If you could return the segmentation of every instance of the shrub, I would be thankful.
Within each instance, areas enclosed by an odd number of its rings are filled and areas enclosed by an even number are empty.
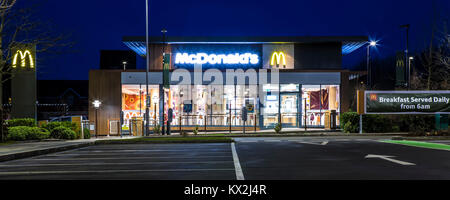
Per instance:
[[[50,132],[45,129],[37,127],[28,127],[29,129],[29,131],[27,135],[27,140],[39,140],[46,139],[50,137]]]
[[[346,121],[348,122],[344,124],[343,129],[345,133],[358,133],[359,131],[359,125],[353,123],[350,121]]]
[[[78,138],[77,137],[77,133],[69,128],[62,126],[60,126],[55,128],[50,132],[50,136],[53,138],[58,139],[66,139],[70,140]]]
[[[363,132],[368,133],[376,133],[391,132],[395,130],[393,128],[394,124],[391,119],[390,119],[383,115],[363,115]],[[341,114],[341,124],[343,124],[343,131],[347,133],[358,133],[359,131],[359,115],[355,112],[347,112]]]
[[[90,130],[88,128],[84,128],[84,139],[90,139],[91,137]]]
[[[8,127],[25,126],[32,127],[36,126],[36,122],[35,119],[31,118],[18,118],[16,119],[6,120]]]
[[[161,133],[161,129],[160,125],[155,125],[153,128],[154,135],[155,134],[160,134]]]
[[[46,124],[45,124],[41,127],[44,128],[51,132],[53,129],[62,126],[68,128],[69,128],[74,131],[77,131],[79,129],[76,123],[71,122],[67,121],[62,122],[56,121],[54,122],[50,122]]]
[[[349,121],[351,125],[357,124],[359,127],[359,115],[355,112],[345,112],[340,115],[340,122],[345,128],[345,126]],[[352,133],[351,130],[350,133]]]
[[[278,134],[280,134],[282,129],[282,127],[281,123],[277,123],[274,128],[274,131]]]
[[[197,135],[199,131],[199,127],[200,126],[196,125],[193,131],[194,135]]]
[[[8,128],[8,133],[9,131],[8,137],[7,135],[8,140],[21,141],[22,141],[26,140],[27,134],[26,126],[15,126],[17,127],[12,127]]]
[[[7,130],[9,131],[8,139],[13,140],[19,141],[28,140],[40,140],[49,138],[50,134],[46,129],[44,129],[37,127],[19,126],[15,126],[17,127],[11,127]]]
[[[400,130],[402,131],[409,132],[416,135],[426,135],[427,132],[432,132],[430,131],[434,130],[435,120],[434,116],[426,115],[404,115],[398,120],[398,124],[400,124]]]

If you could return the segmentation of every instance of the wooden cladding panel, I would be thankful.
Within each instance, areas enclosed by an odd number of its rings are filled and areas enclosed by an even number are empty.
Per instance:
[[[92,104],[93,100],[98,100],[102,102],[102,103],[98,111],[98,127],[99,135],[107,135],[109,131],[108,128],[108,120],[116,119],[120,119],[121,103],[121,70],[91,70],[89,74],[89,120],[91,124],[95,124],[95,109]]]
[[[163,60],[163,53],[162,55],[163,49],[163,44],[150,44],[149,46],[150,60],[150,64],[149,66],[150,70],[162,70],[163,68],[162,64]],[[170,53],[171,51],[171,46],[169,45],[165,45],[165,51],[166,53]]]

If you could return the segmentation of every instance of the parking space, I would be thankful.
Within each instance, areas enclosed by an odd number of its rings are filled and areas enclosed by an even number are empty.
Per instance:
[[[172,180],[185,179],[190,180],[194,179],[207,180],[211,179],[216,180],[231,180],[236,179],[235,169],[230,144],[128,144],[124,145],[102,145],[92,146],[74,150],[30,158],[0,163],[0,179],[104,179],[143,179]]]

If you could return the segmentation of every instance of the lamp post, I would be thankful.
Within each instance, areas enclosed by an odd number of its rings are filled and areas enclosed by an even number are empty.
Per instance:
[[[95,100],[94,102],[93,100],[93,104],[95,109],[95,135],[97,139],[98,135],[98,122],[97,118],[98,120],[97,114],[98,116],[98,109],[100,108],[101,102],[99,100]]]
[[[375,41],[370,41],[367,46],[367,84],[368,88],[371,88],[371,77],[370,60],[370,47],[373,47],[377,45],[377,42]]]
[[[165,85],[164,85],[166,80],[165,79],[165,71],[164,67],[165,57],[165,36],[167,32],[166,28],[161,30],[162,36],[162,40],[163,44],[162,45],[162,51],[163,59],[162,66],[163,70],[162,77],[163,82],[162,93],[162,122],[161,126],[162,130],[162,135],[165,135]]]
[[[124,71],[126,70],[127,61],[124,61],[122,62]]]
[[[408,58],[408,89],[412,88],[410,87],[411,83],[411,77],[410,79],[411,75],[411,63],[414,59],[415,58],[411,56],[411,57]]]
[[[401,25],[400,28],[405,28],[406,30],[406,47],[405,54],[406,64],[408,64],[407,69],[408,69],[407,73],[408,77],[407,77],[409,81],[409,74],[410,74],[409,69],[409,59],[408,55],[409,43],[409,32],[410,24],[404,24],[406,25]],[[409,87],[409,82],[408,83],[408,89]]]
[[[149,72],[149,18],[149,11],[148,0],[146,0],[146,104],[145,119],[144,117],[145,123],[145,135],[148,136],[149,120],[149,111],[150,101],[149,88],[148,84],[149,84],[148,78]]]

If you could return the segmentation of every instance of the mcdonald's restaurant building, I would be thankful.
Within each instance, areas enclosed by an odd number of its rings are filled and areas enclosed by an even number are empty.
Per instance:
[[[350,106],[351,90],[349,86],[350,71],[342,66],[342,56],[352,56],[351,53],[366,44],[369,39],[365,36],[315,37],[167,37],[150,37],[148,48],[146,48],[145,37],[123,37],[124,44],[144,58],[149,49],[149,65],[148,82],[150,126],[167,124],[169,108],[174,112],[171,118],[171,130],[191,130],[197,126],[202,130],[243,130],[252,130],[271,129],[280,121],[283,127],[327,127],[330,121],[330,113],[338,114],[348,111]],[[97,111],[91,104],[89,110],[89,118],[92,123],[96,121],[99,135],[113,135],[118,133],[140,135],[146,110],[146,70],[91,70],[89,76],[89,101],[99,100],[102,104]],[[235,72],[234,76],[247,75],[250,71],[257,75],[245,77],[245,83],[238,83],[227,71]],[[163,85],[163,60],[169,69],[169,81]],[[247,109],[247,122],[242,119],[243,107]],[[279,70],[278,82],[271,74]],[[211,76],[209,72],[220,72]]]

